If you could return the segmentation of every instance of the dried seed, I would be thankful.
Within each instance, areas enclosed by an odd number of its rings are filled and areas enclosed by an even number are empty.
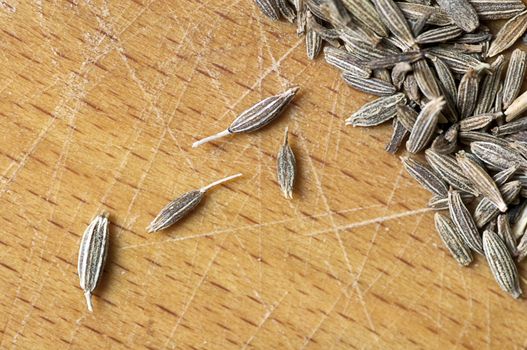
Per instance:
[[[413,63],[414,76],[420,89],[424,96],[431,100],[442,95],[435,76],[428,64],[425,60],[421,60]]]
[[[430,58],[434,65],[437,75],[439,79],[439,83],[444,87],[444,90],[448,96],[452,101],[457,101],[457,85],[455,82],[454,77],[452,73],[446,64],[439,58],[435,56],[431,56]]]
[[[274,96],[269,97],[259,102],[242,113],[235,119],[227,129],[214,135],[205,138],[193,143],[192,147],[195,148],[203,144],[223,137],[230,134],[245,133],[255,131],[267,125],[275,119],[285,108],[291,101],[298,91],[299,87],[293,87],[282,93]]]
[[[439,115],[445,104],[443,97],[439,97],[432,100],[426,104],[418,116],[414,125],[412,131],[406,144],[407,150],[412,153],[417,153],[427,146],[435,132],[437,126]]]
[[[502,112],[503,114],[503,105],[502,101],[503,97],[503,83],[500,82],[499,85],[498,90],[496,94],[496,98],[495,100],[493,112]],[[501,116],[498,120],[498,123],[502,123],[504,118],[502,117]]]
[[[448,190],[445,183],[434,171],[429,168],[424,164],[413,159],[408,157],[401,157],[403,165],[409,174],[426,189],[436,195],[444,197],[448,194]]]
[[[489,20],[508,19],[516,15],[525,9],[525,5],[519,0],[469,0],[472,6],[473,6],[481,20]]]
[[[504,170],[513,165],[525,163],[522,159],[519,153],[512,148],[491,142],[474,142],[470,144],[471,152],[484,162],[494,169]]]
[[[515,49],[512,53],[509,64],[504,83],[503,98],[503,108],[506,109],[510,106],[519,94],[522,84],[524,80],[527,67],[527,52],[519,49]]]
[[[435,217],[435,225],[436,229],[442,240],[444,244],[448,249],[452,255],[460,265],[464,266],[468,266],[472,261],[472,255],[469,249],[465,245],[462,238],[455,228],[451,220],[448,218],[436,212]]]
[[[276,0],[255,0],[256,5],[258,6],[263,14],[269,18],[274,21],[277,21],[280,17],[280,13]]]
[[[476,130],[484,128],[494,121],[494,120],[503,115],[500,111],[499,113],[492,113],[477,115],[470,117],[464,119],[460,121],[459,126],[461,131],[469,131]]]
[[[421,101],[421,93],[414,74],[412,73],[411,73],[407,75],[403,84],[403,89],[405,93],[411,101],[415,101],[414,102],[419,104]]]
[[[500,211],[492,201],[485,196],[477,205],[473,216],[477,226],[480,228],[494,219],[500,214]],[[510,203],[514,201],[517,197],[521,189],[521,185],[519,181],[512,181],[500,186],[500,191],[503,196],[503,198],[506,203]]]
[[[524,200],[523,205],[521,205],[517,214],[516,215],[512,229],[514,239],[518,239],[521,237],[520,245],[523,241],[527,245],[527,237],[525,237],[526,230],[527,226],[527,201]],[[519,246],[517,250],[523,250]],[[525,247],[527,250],[527,246]]]
[[[424,53],[420,51],[409,51],[402,53],[398,53],[394,55],[391,55],[380,58],[374,59],[369,62],[364,62],[368,67],[373,69],[386,68],[390,68],[394,66],[399,63],[404,63],[402,62],[411,63],[416,62],[424,57]]]
[[[455,38],[459,36],[463,33],[463,30],[456,25],[447,26],[431,29],[418,35],[415,41],[420,44],[441,43]]]
[[[87,304],[88,309],[91,313],[93,309],[91,298],[92,293],[97,286],[101,278],[107,256],[109,235],[109,225],[108,214],[105,213],[94,218],[82,236],[79,252],[78,261],[78,273],[80,280],[80,287],[83,289]]]
[[[493,176],[493,179],[497,186],[501,186],[505,184],[516,172],[519,168],[519,164],[513,164],[512,166],[497,173]]]
[[[506,135],[519,133],[519,132],[527,130],[527,117],[525,117],[515,121],[498,126],[492,129],[492,133],[496,136],[504,136]]]
[[[477,115],[491,112],[494,103],[496,99],[496,95],[500,86],[502,72],[504,60],[504,56],[499,56],[492,64],[490,70],[493,74],[487,74],[484,79],[482,85],[480,94],[474,112]]]
[[[378,99],[368,103],[363,106],[346,120],[346,125],[369,127],[379,125],[393,118],[396,114],[396,110],[395,106],[406,101],[404,94],[398,93],[391,96],[378,98]]]
[[[527,91],[521,95],[514,100],[504,113],[505,113],[506,117],[506,121],[509,122],[521,116],[526,110],[527,112]]]
[[[412,65],[406,62],[400,62],[395,65],[392,70],[391,75],[391,79],[393,84],[397,89],[401,89],[405,79],[408,72],[412,71]]]
[[[438,57],[444,61],[454,73],[461,74],[465,74],[468,70],[473,69],[478,71],[490,68],[489,64],[481,62],[476,58],[471,55],[460,52],[455,50],[438,47],[436,46],[428,49],[428,55],[432,55]]]
[[[504,26],[500,29],[495,38],[492,42],[488,53],[488,57],[493,57],[498,54],[504,51],[514,44],[518,38],[524,34],[527,29],[527,11],[523,11],[509,20]]]
[[[527,234],[523,233],[523,234],[519,243],[516,248],[516,253],[517,261],[520,262],[527,256]]]
[[[470,32],[474,31],[479,25],[479,19],[477,14],[474,8],[468,0],[436,0],[440,8],[442,9],[451,17],[455,24],[465,31]]]
[[[301,35],[305,33],[306,21],[307,10],[307,6],[305,4],[304,0],[293,0],[294,5],[296,13],[297,31],[297,35]]]
[[[412,32],[404,16],[399,8],[395,2],[391,0],[373,0],[375,7],[380,15],[381,19],[393,35],[403,42],[409,49],[415,44],[415,40]]]
[[[458,92],[457,106],[460,113],[461,119],[465,118],[471,115],[476,105],[478,93],[479,78],[477,72],[471,69],[463,76],[459,85]]]
[[[326,62],[340,69],[356,76],[364,78],[368,78],[371,76],[372,72],[369,68],[362,68],[353,55],[344,50],[332,47],[324,47],[324,54]]]
[[[427,19],[427,24],[438,26],[444,26],[452,24],[452,20],[448,14],[440,8],[426,5],[420,4],[401,2],[397,2],[397,4],[403,13],[406,18],[410,20],[418,20],[429,13],[431,14]]]
[[[424,15],[419,16],[417,20],[413,21],[409,21],[409,24],[411,28],[414,35],[415,36],[417,36],[421,34],[425,28],[429,19],[432,14],[432,11],[428,12],[423,14]]]
[[[396,88],[391,84],[383,80],[378,79],[374,78],[365,79],[346,72],[345,71],[342,75],[343,80],[348,84],[357,90],[378,96],[388,96],[392,95],[396,92]]]
[[[425,156],[428,162],[435,171],[449,184],[455,188],[476,196],[480,194],[473,186],[470,180],[466,177],[456,161],[452,156],[444,155],[439,154],[430,149],[425,151]]]
[[[463,35],[454,40],[455,43],[464,44],[480,44],[484,42],[488,42],[492,38],[492,34],[486,30],[482,30],[477,32],[471,33],[466,33]]]
[[[345,27],[350,23],[351,19],[349,13],[340,1],[330,0],[306,0],[306,3],[309,9],[314,15],[323,20],[327,22],[332,23],[336,25]]]
[[[374,7],[369,0],[342,0],[344,5],[354,17],[362,24],[368,27],[377,34],[383,37],[387,37],[389,34],[388,30],[387,30]]]
[[[505,140],[499,138],[490,134],[483,132],[471,131],[466,132],[459,132],[459,138],[462,143],[469,145],[473,142],[481,141],[484,142],[490,142],[495,143],[501,145],[508,146],[508,142]]]
[[[374,69],[373,71],[373,75],[374,77],[392,85],[391,77],[390,73],[388,69]]]
[[[460,193],[457,191],[451,191],[448,193],[449,203],[449,208],[450,216],[461,237],[462,237],[465,244],[467,246],[476,252],[483,255],[483,250],[482,241],[477,227],[469,211],[463,202]]]
[[[389,153],[393,154],[397,152],[404,139],[408,135],[408,131],[398,119],[399,118],[393,118],[393,124],[392,129],[393,127],[392,135],[388,144],[386,145],[385,150]]]
[[[485,230],[483,234],[483,245],[486,258],[489,266],[494,277],[501,289],[510,294],[515,298],[519,298],[521,296],[522,292],[519,285],[518,271],[505,244],[496,233],[488,230]]]
[[[436,210],[448,210],[449,208],[449,201],[448,196],[444,196],[434,195],[429,201],[427,206]],[[474,200],[474,198],[472,195],[465,193],[461,192],[461,197],[463,201],[468,203]]]
[[[359,41],[356,39],[349,36],[342,32],[340,38],[345,44],[346,49],[348,50],[359,63],[364,64],[375,59],[383,58],[394,54],[393,52],[383,49],[379,47],[373,47],[372,45]]]
[[[502,240],[505,244],[509,250],[510,254],[513,256],[517,256],[517,251],[516,242],[512,235],[512,229],[510,224],[508,214],[500,214],[497,219],[497,231],[498,235]]]
[[[276,4],[279,11],[282,16],[291,23],[294,23],[296,16],[294,9],[293,9],[288,1],[289,0],[276,0]]]
[[[447,131],[446,133],[440,134],[436,137],[432,143],[431,148],[433,151],[439,154],[446,155],[451,154],[455,152],[457,148],[457,137],[459,128],[459,124],[453,124]]]
[[[282,192],[287,199],[291,199],[295,179],[296,171],[296,160],[293,152],[288,142],[288,128],[285,128],[285,134],[284,141],[277,156],[277,178]]]
[[[156,232],[170,227],[188,214],[200,203],[207,191],[213,187],[243,175],[241,174],[236,174],[231,176],[221,179],[199,189],[188,192],[182,195],[165,206],[147,228],[148,233]]]
[[[505,212],[507,210],[507,206],[497,186],[485,169],[481,167],[478,163],[469,158],[464,151],[457,152],[456,158],[458,163],[466,175],[478,191],[496,205],[501,212]]]
[[[322,46],[322,37],[318,33],[318,32],[312,28],[317,24],[315,19],[310,11],[307,11],[306,16],[306,31],[307,29],[305,40],[306,38],[306,51],[308,59],[313,60],[317,57],[321,50]],[[279,1],[285,1],[281,0]]]
[[[418,113],[412,108],[407,105],[403,104],[398,104],[396,107],[397,115],[398,119],[403,125],[405,127],[407,131],[411,132],[418,116]]]

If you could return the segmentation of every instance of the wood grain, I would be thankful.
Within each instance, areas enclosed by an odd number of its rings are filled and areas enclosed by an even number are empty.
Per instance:
[[[303,42],[288,23],[273,23],[262,17],[252,1],[101,1],[28,1],[7,0],[0,2],[0,120],[0,227],[0,347],[26,349],[230,349],[455,348],[523,348],[526,344],[527,303],[513,300],[498,289],[482,257],[468,269],[458,267],[435,234],[431,215],[425,207],[429,196],[403,170],[399,159],[382,150],[391,133],[388,126],[367,130],[344,127],[344,119],[372,97],[354,92],[341,81],[339,73],[320,60],[307,61]],[[80,236],[93,215],[108,209],[112,219],[110,251],[103,284],[94,292],[94,314],[87,312],[75,269]],[[290,109],[274,124],[258,133],[234,136],[191,150],[191,144],[201,137],[224,129],[241,110],[293,83],[302,88]],[[239,171],[246,176],[211,191],[194,214],[170,230],[149,236],[144,229],[162,206],[180,194]],[[289,126],[291,144],[298,158],[300,180],[293,201],[283,200],[275,178],[275,160],[285,126]]]

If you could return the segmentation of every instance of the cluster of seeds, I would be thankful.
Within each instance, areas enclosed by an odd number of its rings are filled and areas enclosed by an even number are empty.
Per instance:
[[[484,255],[499,286],[515,298],[521,295],[518,272],[514,260],[521,261],[527,254],[527,204],[527,147],[527,92],[520,95],[527,67],[527,53],[519,49],[514,50],[508,60],[502,53],[511,47],[527,31],[527,9],[521,0],[263,0],[255,1],[264,14],[273,20],[284,18],[297,24],[297,34],[305,34],[308,59],[313,59],[322,51],[327,62],[342,71],[342,79],[353,88],[379,97],[363,106],[346,120],[346,124],[356,127],[370,127],[392,121],[393,131],[385,150],[395,154],[404,144],[409,155],[400,158],[407,172],[433,194],[428,206],[436,209],[435,226],[443,242],[460,265],[467,266],[473,261],[473,253]],[[482,22],[506,20],[494,37]]]

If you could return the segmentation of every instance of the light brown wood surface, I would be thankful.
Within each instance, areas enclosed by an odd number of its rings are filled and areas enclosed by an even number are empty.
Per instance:
[[[295,27],[285,22],[272,23],[261,15],[252,1],[140,1],[34,1],[8,0],[0,2],[0,316],[0,349],[253,349],[522,348],[526,346],[527,302],[516,301],[499,290],[481,256],[471,268],[459,268],[441,244],[426,206],[429,196],[403,171],[399,158],[383,151],[391,131],[388,126],[367,130],[344,127],[344,119],[372,97],[353,92],[323,60],[307,61],[303,40],[295,35]],[[94,293],[94,313],[88,313],[75,269],[80,236],[94,215],[104,210],[112,214],[110,253],[102,284]],[[237,114],[257,101],[297,83],[302,89],[291,107],[272,125],[258,133],[233,136],[192,150],[191,145],[197,139],[224,129]],[[193,214],[175,227],[156,234],[146,234],[145,227],[168,201],[182,193],[238,171],[245,176],[213,190]],[[282,198],[275,177],[275,157],[287,125],[300,168],[293,201]]]

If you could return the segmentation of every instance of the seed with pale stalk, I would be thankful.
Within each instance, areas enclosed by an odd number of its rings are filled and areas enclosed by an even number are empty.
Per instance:
[[[299,87],[293,87],[280,94],[266,98],[245,111],[236,118],[226,130],[198,141],[191,146],[195,148],[205,143],[221,138],[230,134],[252,132],[264,127],[273,121],[281,113],[294,97],[299,89]]]
[[[201,188],[201,189],[191,191],[186,193],[174,200],[164,207],[152,222],[151,222],[147,228],[147,232],[152,233],[168,228],[187,215],[199,204],[205,195],[206,192],[213,187],[241,176],[243,175],[239,173],[234,175],[221,179]]]
[[[93,220],[85,231],[82,237],[79,251],[78,262],[78,273],[80,280],[80,286],[84,291],[88,309],[92,313],[93,307],[91,297],[94,290],[97,286],[101,278],[107,256],[109,236],[109,225],[108,214],[105,213],[98,216]]]

